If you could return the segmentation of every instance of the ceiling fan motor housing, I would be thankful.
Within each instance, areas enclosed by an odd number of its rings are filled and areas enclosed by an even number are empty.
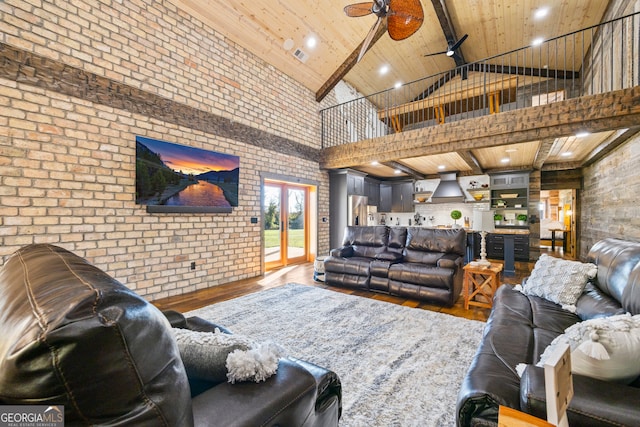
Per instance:
[[[390,0],[377,0],[373,2],[372,8],[372,12],[379,17],[383,17],[387,14],[389,7]]]

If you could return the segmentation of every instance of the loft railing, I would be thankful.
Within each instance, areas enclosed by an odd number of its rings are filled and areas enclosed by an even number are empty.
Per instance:
[[[640,85],[640,12],[548,40],[536,46],[529,46],[459,67],[447,72],[437,74],[391,89],[359,98],[322,110],[322,148],[330,147],[445,123],[560,101],[566,99],[624,89]]]

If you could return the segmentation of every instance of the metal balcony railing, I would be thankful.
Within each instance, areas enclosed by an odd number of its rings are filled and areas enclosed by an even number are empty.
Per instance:
[[[537,46],[529,46],[462,66],[446,72],[429,76],[402,86],[359,98],[322,110],[322,147],[326,148],[434,125],[529,107],[587,95],[591,95],[629,88],[640,84],[640,12],[548,40]]]

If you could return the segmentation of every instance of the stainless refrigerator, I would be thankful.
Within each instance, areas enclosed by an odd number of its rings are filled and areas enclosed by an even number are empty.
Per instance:
[[[368,212],[367,209],[368,197],[352,195],[348,197],[348,225],[352,226],[356,225],[360,225],[362,226],[367,225]]]

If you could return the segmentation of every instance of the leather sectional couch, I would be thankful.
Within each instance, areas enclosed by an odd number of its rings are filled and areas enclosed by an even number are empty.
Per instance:
[[[464,257],[466,249],[466,233],[464,229],[439,229],[415,227],[363,226],[348,226],[345,230],[342,246],[331,250],[329,257],[325,258],[325,284],[351,287],[421,300],[448,307],[452,306],[458,298],[462,288]]]
[[[543,367],[535,366],[546,347],[569,327],[582,321],[627,313],[640,314],[640,243],[605,238],[591,248],[586,261],[597,265],[597,277],[589,282],[576,302],[576,313],[571,312],[552,302],[537,296],[526,295],[508,285],[501,286],[496,293],[491,313],[486,325],[482,340],[461,387],[457,403],[457,426],[497,426],[499,405],[510,407],[546,420],[545,380]],[[628,385],[573,373],[574,395],[567,412],[569,426],[640,426],[640,377]],[[527,364],[521,377],[517,374],[516,368],[520,363]]]
[[[276,374],[262,382],[215,383],[188,377],[171,326],[203,332],[213,331],[216,325],[196,317],[187,318],[176,312],[161,313],[157,308],[83,259],[59,247],[41,244],[24,247],[7,260],[0,273],[0,405],[36,404],[64,406],[65,425],[176,426],[337,426],[341,410],[341,383],[335,373],[310,363],[290,358],[280,360]]]

